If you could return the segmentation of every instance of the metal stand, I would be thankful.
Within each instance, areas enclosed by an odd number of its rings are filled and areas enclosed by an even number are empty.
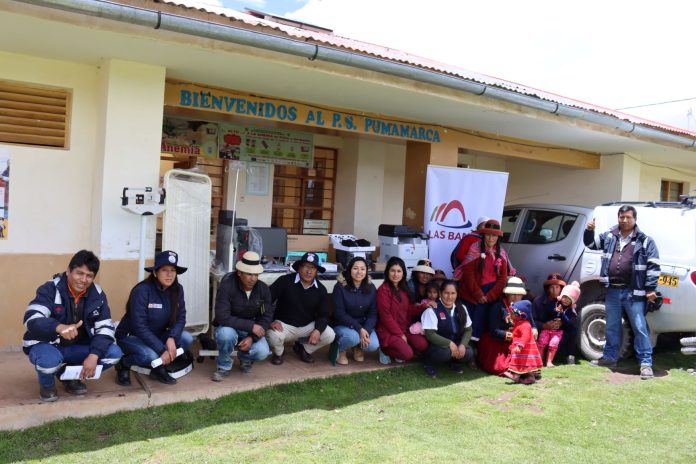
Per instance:
[[[138,282],[142,281],[144,278],[145,256],[146,252],[145,247],[147,223],[147,218],[162,213],[165,209],[165,203],[166,193],[163,188],[159,193],[153,193],[152,187],[136,188],[132,188],[124,187],[121,199],[123,209],[131,213],[141,216],[140,231],[139,262],[138,269]]]

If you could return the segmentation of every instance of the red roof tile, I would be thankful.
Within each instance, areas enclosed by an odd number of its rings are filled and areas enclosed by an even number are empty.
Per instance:
[[[199,3],[193,6],[185,0],[158,0],[159,3],[174,5],[178,7],[211,13],[240,22],[247,26],[262,28],[269,28],[305,42],[314,42],[331,46],[406,64],[473,81],[481,84],[493,86],[545,100],[616,117],[623,120],[675,133],[696,136],[696,132],[689,131],[606,108],[566,97],[495,77],[475,72],[391,48],[336,35],[332,33],[302,28],[300,22],[298,27],[257,17],[251,14],[227,8],[208,5],[201,7]]]

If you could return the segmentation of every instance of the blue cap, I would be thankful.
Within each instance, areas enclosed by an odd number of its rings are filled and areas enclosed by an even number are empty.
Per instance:
[[[149,272],[153,272],[166,265],[171,265],[175,267],[177,274],[182,274],[186,272],[187,268],[178,266],[178,254],[173,251],[168,250],[158,253],[155,257],[155,261],[154,266],[145,267],[144,269]]]

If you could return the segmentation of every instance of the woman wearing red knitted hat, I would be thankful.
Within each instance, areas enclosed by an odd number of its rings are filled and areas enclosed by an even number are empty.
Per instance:
[[[566,285],[559,273],[551,273],[544,282],[543,286],[544,290],[544,294],[534,299],[532,307],[533,316],[536,326],[539,330],[562,330],[563,334],[557,348],[556,359],[565,359],[568,364],[575,364],[575,358],[577,342],[577,335],[576,318],[570,317],[564,319],[556,317],[555,309],[558,304],[558,298]],[[567,358],[561,358],[561,356],[567,356]]]
[[[500,244],[499,239],[503,234],[499,221],[490,218],[479,229],[480,238],[471,244],[462,262],[462,276],[460,282],[460,298],[464,300],[471,313],[473,329],[471,340],[477,342],[486,329],[486,322],[492,305],[498,301],[506,284],[509,271],[507,254]]]

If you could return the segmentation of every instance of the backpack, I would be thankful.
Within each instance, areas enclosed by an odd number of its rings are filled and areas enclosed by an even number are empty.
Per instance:
[[[454,271],[461,265],[461,262],[457,259],[457,255],[460,249],[465,238],[471,235],[479,236],[480,235],[474,232],[470,232],[470,233],[465,235],[458,243],[454,248],[451,253],[450,258],[450,263]]]

